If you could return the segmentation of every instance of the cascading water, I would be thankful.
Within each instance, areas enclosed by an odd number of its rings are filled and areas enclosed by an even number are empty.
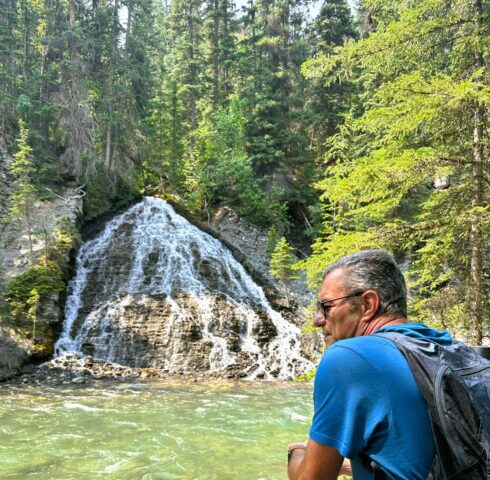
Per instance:
[[[312,368],[312,364],[300,354],[300,329],[287,321],[270,307],[263,292],[222,244],[175,213],[172,207],[162,200],[148,197],[107,223],[103,232],[81,247],[76,262],[76,274],[69,285],[65,313],[64,330],[55,347],[58,353],[73,352],[92,355],[96,358],[133,367],[156,367],[170,372],[185,371],[229,372],[252,378],[290,378]]]

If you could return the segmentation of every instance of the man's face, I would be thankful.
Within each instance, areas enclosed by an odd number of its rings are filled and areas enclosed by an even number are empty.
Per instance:
[[[327,301],[347,296],[352,293],[344,288],[344,273],[342,269],[333,270],[324,280],[319,295],[319,300],[330,306],[326,318],[321,312],[317,312],[314,319],[314,325],[322,329],[325,343],[327,347],[338,340],[354,337],[362,334],[360,321],[362,316],[361,308],[354,298],[347,298],[335,300],[331,303]]]

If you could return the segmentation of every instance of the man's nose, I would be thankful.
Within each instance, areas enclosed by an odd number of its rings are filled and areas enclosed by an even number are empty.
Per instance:
[[[322,313],[318,311],[315,315],[313,321],[313,325],[316,327],[323,327],[325,324],[326,319]]]

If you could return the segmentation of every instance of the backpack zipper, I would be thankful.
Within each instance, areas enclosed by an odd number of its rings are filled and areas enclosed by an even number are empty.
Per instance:
[[[463,376],[471,375],[477,373],[478,373],[487,369],[490,369],[490,364],[488,365],[480,366],[458,369],[454,371],[458,373],[458,375]]]

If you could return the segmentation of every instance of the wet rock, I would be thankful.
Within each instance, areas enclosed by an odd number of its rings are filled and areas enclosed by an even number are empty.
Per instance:
[[[160,375],[160,373],[158,370],[154,369],[142,369],[140,373],[140,378],[143,378],[156,377]]]
[[[67,301],[67,308],[70,330],[82,353],[88,355],[80,365],[98,374],[94,359],[104,359],[115,364],[104,370],[106,374],[119,378],[129,377],[133,374],[123,368],[167,370],[170,374],[189,375],[201,373],[238,375],[243,370],[253,376],[254,370],[277,372],[278,365],[286,356],[302,358],[302,365],[297,364],[298,373],[311,366],[299,350],[299,341],[287,344],[289,338],[299,339],[299,329],[270,309],[262,293],[226,249],[209,237],[196,231],[186,222],[179,231],[173,229],[181,221],[164,202],[154,199],[144,199],[113,220],[100,236],[80,249],[79,261],[86,267],[81,290],[82,309],[70,309],[71,296]],[[262,260],[262,232],[252,232],[253,228],[237,220],[238,235],[255,248]],[[62,335],[60,348],[71,347],[72,341]],[[283,346],[281,353],[276,346],[281,342]],[[148,373],[139,373],[147,379]],[[289,372],[280,371],[282,377]]]
[[[244,264],[257,282],[263,286],[265,294],[274,307],[278,309],[284,308],[293,311],[297,321],[305,315],[304,309],[311,301],[312,293],[307,289],[305,279],[300,278],[290,283],[288,290],[284,284],[278,281],[269,274],[270,261],[268,251],[269,246],[268,231],[248,222],[228,207],[222,207],[216,210],[207,226],[200,226],[208,229],[211,233],[222,241],[227,247],[231,249],[237,259]],[[287,300],[288,296],[292,298],[291,302]],[[286,290],[290,291],[289,295]]]
[[[14,330],[5,328],[0,333],[0,380],[7,380],[14,377],[20,373],[21,365],[25,363],[28,359],[28,345],[19,338]]]
[[[112,349],[112,358],[115,363],[133,368],[148,369],[180,374],[204,372],[219,369],[219,364],[211,365],[216,341],[205,337],[204,331],[208,330],[213,337],[223,339],[227,351],[237,355],[241,354],[242,339],[246,334],[247,325],[226,298],[219,294],[208,294],[206,302],[211,305],[210,320],[204,318],[196,298],[189,294],[182,293],[171,299],[164,295],[121,295],[91,315],[91,323],[87,336],[87,343],[93,346],[94,357],[104,357],[107,350],[104,332],[110,331],[112,338],[117,338],[118,348]],[[253,333],[259,345],[266,348],[271,339],[279,335],[268,313],[262,310],[256,310],[257,320]],[[242,356],[237,366],[250,372],[255,360],[250,356]],[[81,361],[80,371],[87,369],[94,369],[93,357],[89,356]],[[119,377],[130,376],[129,372],[120,372],[113,366],[107,366],[106,370],[112,370],[111,375]],[[144,379],[153,375],[147,373],[142,373]],[[216,362],[220,362],[220,357],[216,357]],[[219,355],[229,355],[224,352]]]

